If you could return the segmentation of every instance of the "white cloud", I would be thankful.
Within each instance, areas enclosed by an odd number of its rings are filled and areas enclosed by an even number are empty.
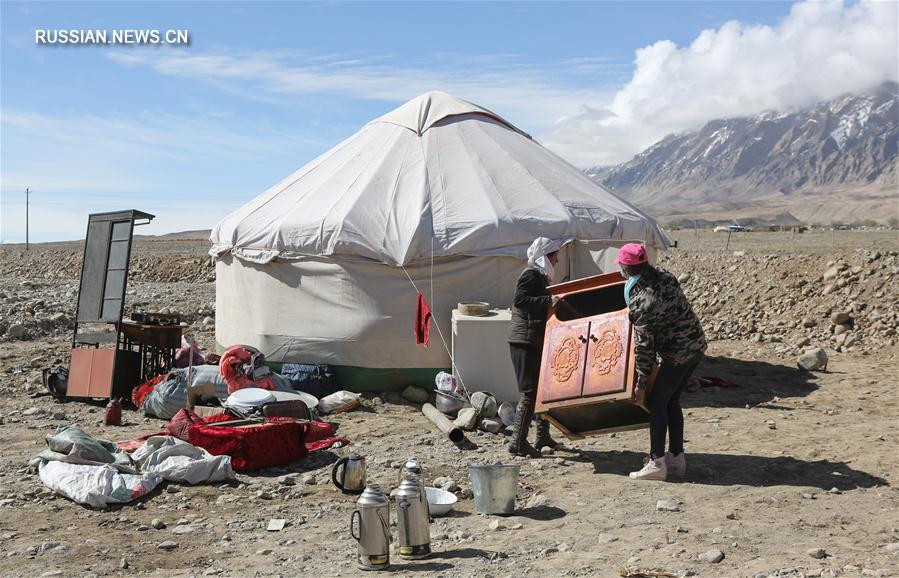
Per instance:
[[[393,55],[320,54],[309,51],[187,54],[175,52],[114,52],[108,58],[125,65],[149,67],[162,74],[202,80],[247,98],[288,103],[291,96],[305,94],[332,94],[344,97],[400,103],[428,90],[440,89],[491,108],[567,159],[582,166],[623,162],[668,134],[695,129],[711,119],[749,115],[768,110],[789,111],[843,94],[867,89],[883,81],[897,78],[897,3],[870,1],[849,4],[813,1],[794,4],[790,14],[774,27],[730,21],[717,29],[704,30],[685,48],[665,39],[637,50],[633,64],[608,55],[586,55],[539,66],[516,54],[472,55],[430,54],[413,63]],[[620,91],[606,88],[632,66],[634,75]]]
[[[144,112],[132,117],[87,115],[53,116],[6,108],[0,117],[5,137],[26,134],[42,137],[42,146],[51,146],[72,147],[91,149],[93,154],[116,151],[122,155],[179,157],[185,154],[204,154],[214,147],[217,155],[238,157],[252,151],[263,153],[281,149],[285,145],[312,144],[320,147],[323,143],[302,137],[277,127],[259,127],[256,135],[243,134],[214,119],[227,116],[220,112],[212,112],[210,120],[158,112]]]
[[[292,105],[302,95],[323,95],[396,104],[432,89],[444,90],[496,111],[568,160],[582,166],[621,163],[668,134],[695,129],[711,119],[747,115],[773,109],[789,111],[849,92],[856,92],[897,77],[897,2],[799,2],[776,27],[733,22],[702,32],[686,47],[664,39],[637,50],[634,63],[601,53],[536,64],[517,54],[423,54],[415,62],[395,54],[327,54],[307,51],[241,52],[124,51],[105,54],[123,66],[146,67],[163,75],[201,81],[250,99]],[[337,143],[302,139],[292,127],[243,124],[229,111],[171,114],[150,111],[129,116],[102,114],[77,116],[4,109],[0,115],[3,134],[3,200],[0,239],[24,239],[24,186],[34,189],[31,235],[74,238],[82,236],[88,212],[121,209],[123,202],[160,216],[146,233],[208,227],[227,211],[284,175],[277,159],[293,168]],[[241,171],[224,170],[222,165],[269,164],[270,182],[248,182]]]
[[[172,176],[183,172],[196,173],[191,167],[219,165],[224,162],[254,162],[304,149],[323,150],[329,143],[307,138],[284,127],[254,125],[250,135],[223,123],[218,112],[208,119],[160,113],[145,112],[132,117],[85,115],[55,116],[6,108],[0,114],[4,143],[3,158],[3,190],[22,190],[26,187],[59,193],[74,192],[156,193],[172,189]],[[213,182],[218,175],[207,173],[206,178]]]
[[[322,151],[329,143],[310,141],[284,127],[254,125],[247,133],[224,124],[218,119],[145,112],[132,117],[85,115],[49,115],[7,108],[0,115],[4,145],[2,157],[3,188],[0,197],[0,236],[25,242],[25,187],[31,188],[30,235],[34,241],[83,238],[88,213],[135,208],[157,215],[153,224],[140,230],[148,234],[212,227],[217,220],[284,175],[272,174],[267,181],[258,182],[258,176],[246,175],[239,169],[246,164],[260,167],[304,150]]]
[[[807,2],[795,4],[790,13],[777,26],[749,25],[732,20],[716,30],[704,30],[689,46],[681,48],[666,39],[637,50],[633,78],[609,103],[585,101],[580,113],[559,119],[543,137],[543,143],[567,159],[583,166],[613,164],[625,161],[668,134],[697,129],[709,120],[750,115],[769,110],[791,111],[844,94],[866,90],[886,80],[897,80],[897,2],[864,2],[847,5],[840,2]]]
[[[606,75],[620,76],[630,66],[619,58],[604,56],[585,57],[576,61],[537,66],[524,62],[522,57],[512,54],[463,56],[448,54],[429,54],[426,64],[397,63],[394,57],[331,54],[318,55],[301,52],[260,52],[237,55],[220,53],[203,54],[116,52],[108,55],[113,61],[130,66],[148,66],[161,74],[203,80],[242,96],[267,102],[279,97],[289,103],[288,96],[303,94],[331,94],[353,98],[400,103],[431,90],[441,90],[492,109],[527,132],[538,132],[549,127],[560,116],[577,113],[584,102],[609,99],[614,91],[595,87],[597,78]]]
[[[46,201],[39,195],[32,195],[29,219],[29,240],[34,243],[77,239],[84,238],[89,214],[133,208],[154,214],[156,218],[148,225],[135,228],[135,234],[157,235],[172,232],[210,228],[235,207],[212,204],[204,199],[186,199],[181,201],[158,203],[151,199],[137,200],[133,197],[125,202],[111,198],[101,199],[92,198],[86,194],[80,194],[76,202],[67,203],[56,200]],[[2,233],[3,243],[25,243],[25,204],[3,202]],[[7,196],[4,192],[4,202]]]

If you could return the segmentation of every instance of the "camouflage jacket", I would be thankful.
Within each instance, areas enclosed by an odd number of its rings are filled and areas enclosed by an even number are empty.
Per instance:
[[[663,361],[677,365],[687,363],[700,356],[707,348],[707,342],[699,321],[676,278],[667,271],[656,269],[640,276],[632,288],[628,304],[629,318],[634,328],[636,340],[635,349],[636,369],[639,376],[649,376],[657,356]]]

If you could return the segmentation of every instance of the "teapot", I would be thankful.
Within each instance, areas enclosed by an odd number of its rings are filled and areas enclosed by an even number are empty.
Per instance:
[[[353,455],[339,459],[332,468],[332,481],[336,487],[344,493],[351,494],[358,494],[362,493],[366,486],[366,465],[365,458],[357,453]]]

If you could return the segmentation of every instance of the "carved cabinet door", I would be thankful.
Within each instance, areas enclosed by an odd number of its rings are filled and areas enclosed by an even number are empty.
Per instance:
[[[567,324],[551,328],[544,352],[541,381],[541,402],[557,401],[579,397],[581,394],[584,370],[584,363],[587,347],[588,322],[566,323]]]
[[[627,375],[631,330],[630,323],[626,312],[616,312],[595,317],[591,320],[588,338],[582,396],[592,396],[624,392],[627,386]]]

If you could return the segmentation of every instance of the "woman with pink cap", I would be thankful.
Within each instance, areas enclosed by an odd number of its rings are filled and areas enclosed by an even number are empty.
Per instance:
[[[630,320],[635,332],[635,349],[638,399],[643,400],[646,384],[655,363],[659,362],[659,370],[652,389],[645,403],[650,412],[650,454],[641,470],[629,474],[632,479],[665,480],[668,475],[681,476],[687,471],[684,453],[684,421],[679,397],[707,348],[706,339],[699,320],[673,274],[649,264],[645,248],[638,243],[628,243],[621,247],[615,263],[621,267],[622,276],[627,279],[624,290]],[[669,450],[665,451],[666,432],[668,436]]]

